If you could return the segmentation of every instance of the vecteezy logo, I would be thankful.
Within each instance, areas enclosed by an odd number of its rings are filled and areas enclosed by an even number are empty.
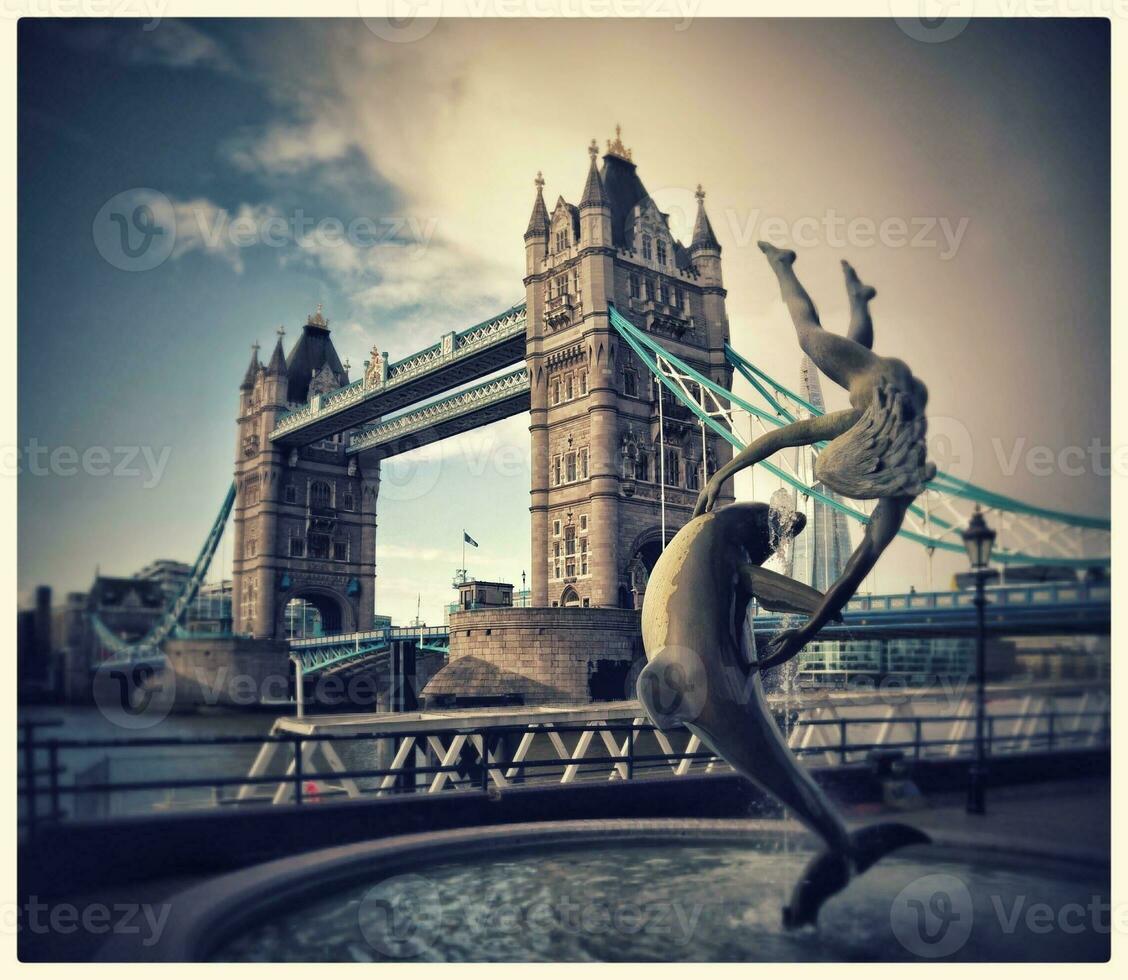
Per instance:
[[[116,194],[101,207],[94,220],[92,230],[95,246],[104,259],[115,267],[129,272],[148,271],[162,264],[172,254],[176,238],[176,219],[172,203],[163,193],[149,188],[134,188]]]
[[[677,654],[664,657],[660,663],[643,663],[639,660],[629,673],[628,697],[637,697],[645,704],[654,724],[661,728],[676,727],[681,723],[696,720],[704,709],[708,696],[708,680],[704,664],[696,651],[686,647],[667,647],[661,653],[673,651]]]
[[[893,933],[904,948],[914,955],[924,958],[938,958],[952,955],[963,947],[970,937],[973,918],[973,905],[971,896],[966,886],[960,879],[948,874],[933,874],[916,879],[904,888],[894,899],[891,907],[890,920]]]
[[[166,718],[174,704],[175,675],[171,669],[161,669],[149,663],[117,663],[110,661],[99,666],[95,671],[92,687],[93,700],[105,718],[119,727],[134,730],[150,728]]]
[[[927,437],[927,459],[936,465],[938,470],[950,478],[962,483],[970,480],[973,474],[974,456],[974,447],[969,429],[961,420],[948,416],[937,416],[929,415]]]
[[[963,32],[971,19],[970,15],[974,10],[974,0],[917,0],[918,17],[895,16],[894,20],[902,31],[910,38],[926,43],[941,43],[951,40]]]
[[[443,922],[443,913],[441,897],[437,885],[421,875],[409,874],[390,878],[380,882],[367,891],[361,900],[358,909],[358,923],[360,931],[367,943],[378,952],[393,959],[411,959],[421,956],[440,933]]]
[[[442,8],[442,0],[392,0],[386,5],[387,15],[369,15],[364,12],[371,6],[371,0],[358,0],[358,9],[365,24],[372,33],[385,40],[397,43],[407,43],[420,40],[430,34],[436,24]]]

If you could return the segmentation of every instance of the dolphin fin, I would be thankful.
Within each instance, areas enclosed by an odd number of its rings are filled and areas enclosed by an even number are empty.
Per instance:
[[[896,849],[914,844],[924,844],[931,843],[931,838],[921,830],[906,824],[894,822],[887,822],[862,827],[851,834],[855,872],[859,874],[867,870],[882,857]]]
[[[780,574],[753,564],[746,564],[739,567],[741,583],[744,589],[756,597],[762,607],[773,612],[813,615],[824,599],[824,594],[805,584]]]
[[[888,822],[863,827],[850,834],[851,853],[847,855],[839,851],[824,851],[815,856],[808,864],[793,891],[790,902],[783,910],[783,925],[788,929],[815,924],[821,906],[833,895],[845,888],[853,874],[863,873],[883,856],[903,846],[930,843],[931,839],[923,831],[902,823]]]

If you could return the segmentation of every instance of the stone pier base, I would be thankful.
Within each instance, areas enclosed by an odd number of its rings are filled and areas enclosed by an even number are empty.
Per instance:
[[[163,683],[173,682],[175,702],[178,707],[216,706],[245,708],[286,701],[292,694],[293,669],[289,659],[289,644],[284,641],[223,636],[214,638],[170,639],[164,645],[167,663],[167,675]]]
[[[452,613],[450,617],[450,651],[448,664],[433,677],[421,693],[425,708],[502,704],[582,704],[597,700],[621,700],[635,697],[629,679],[632,663],[643,655],[639,610],[576,607],[572,608],[499,608]]]

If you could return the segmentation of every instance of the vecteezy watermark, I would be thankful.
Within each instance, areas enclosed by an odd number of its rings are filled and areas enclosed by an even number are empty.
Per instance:
[[[24,903],[6,903],[0,906],[0,931],[10,933],[24,931],[38,935],[67,935],[80,932],[96,935],[139,935],[142,946],[151,947],[159,941],[167,924],[171,908],[171,904],[131,903],[126,902],[109,904],[95,902],[79,905],[67,902],[46,903],[33,894]]]
[[[168,0],[4,0],[0,10],[6,18],[33,17],[63,17],[130,18],[147,19],[141,30],[150,31],[158,27],[168,5]]]
[[[933,874],[916,879],[903,888],[893,900],[890,912],[890,924],[895,937],[907,951],[919,957],[931,959],[949,956],[961,950],[971,936],[974,917],[974,908],[971,894],[963,881],[950,874]]]
[[[112,657],[95,668],[92,683],[92,697],[101,714],[115,726],[128,730],[144,730],[159,724],[169,715],[176,703],[176,674],[154,658],[154,662],[139,660],[131,662],[125,657]]]
[[[979,891],[979,916],[968,885],[954,874],[938,873],[917,878],[904,887],[893,900],[890,910],[890,924],[895,937],[908,952],[921,958],[934,959],[953,956],[965,946],[975,933],[993,938],[1058,933],[1075,936],[1085,933],[1101,935],[1128,930],[1128,904],[1112,905],[1106,897],[1094,894],[1083,901],[1065,901],[1054,904],[1044,901],[1031,901],[1029,896],[1021,893],[1004,894]]]
[[[269,205],[243,205],[233,213],[206,200],[176,202],[153,188],[133,188],[117,193],[99,208],[92,225],[93,240],[98,253],[115,268],[131,272],[149,271],[188,252],[198,250],[220,256],[241,270],[240,251],[257,246],[276,248],[294,247],[318,252],[344,248],[360,250],[382,247],[407,249],[409,256],[420,256],[429,245],[437,226],[437,219],[395,215],[377,216],[361,215],[345,219],[335,216],[313,217],[300,208],[286,215]]]
[[[526,904],[512,901],[497,892],[486,891],[470,906],[447,900],[437,883],[422,875],[410,874],[388,878],[366,892],[358,907],[358,925],[362,936],[375,951],[394,959],[413,959],[424,955],[442,935],[451,931],[485,940],[526,934],[532,931],[585,936],[631,937],[651,933],[682,947],[691,942],[705,907],[703,903],[686,904],[662,899],[647,901],[563,893]]]
[[[888,215],[881,217],[862,215],[847,216],[831,208],[822,213],[788,217],[766,213],[757,208],[747,209],[728,207],[712,213],[714,223],[726,226],[735,245],[742,248],[755,247],[759,240],[773,241],[800,248],[813,248],[821,245],[837,249],[904,248],[936,250],[943,261],[954,258],[970,225],[970,218],[933,215]],[[651,195],[658,210],[665,216],[673,236],[687,242],[692,237],[698,206],[697,191],[680,185],[655,188]]]
[[[893,249],[911,248],[937,250],[940,259],[946,261],[955,257],[970,223],[968,217],[951,218],[943,216],[888,216],[879,220],[868,216],[846,217],[831,208],[819,216],[809,215],[793,219],[764,215],[756,208],[744,214],[735,209],[726,209],[724,213],[733,239],[739,247],[746,247],[762,240],[786,242],[799,248],[812,248],[822,245],[837,249],[868,249],[880,246]]]
[[[974,17],[987,18],[1091,17],[1112,18],[1128,17],[1128,0],[891,0],[890,7],[897,25],[909,38],[925,43],[943,43],[959,37],[967,28]]]
[[[94,669],[92,689],[93,700],[105,718],[118,727],[129,730],[147,729],[163,721],[178,703],[178,688],[183,703],[204,707],[255,707],[260,705],[292,702],[294,697],[294,673],[292,664],[260,674],[242,672],[227,664],[211,668],[187,666],[178,673],[157,655],[139,654],[132,661],[124,654],[110,657]],[[375,710],[395,695],[384,675],[361,671],[346,675],[319,671],[314,667],[302,677],[305,703],[331,708]],[[407,678],[401,683],[405,691],[409,689],[417,699],[426,680]]]
[[[67,445],[51,447],[43,444],[33,437],[23,446],[7,446],[0,448],[0,475],[70,478],[83,475],[101,478],[141,479],[144,489],[153,489],[161,481],[172,451],[170,446],[157,447],[145,446],[91,446],[81,449]]]
[[[443,0],[358,0],[358,11],[368,30],[381,39],[395,43],[410,43],[427,37],[434,29],[443,10]]]
[[[395,43],[408,43],[424,39],[432,33],[441,15],[484,17],[535,17],[556,16],[568,18],[637,17],[669,19],[678,32],[688,29],[700,5],[700,0],[444,0],[358,0],[358,10],[367,28],[379,38]]]
[[[952,40],[964,31],[976,10],[976,0],[910,0],[906,3],[893,0],[891,7],[896,24],[909,38],[925,43],[941,43]],[[913,12],[907,15],[903,13],[906,9]]]
[[[104,203],[95,216],[92,227],[93,240],[98,251],[110,264],[124,271],[137,272],[150,270],[160,265],[172,254],[176,240],[176,213],[171,201],[162,192],[149,188],[133,188],[119,193]]]
[[[1094,437],[1086,446],[1073,445],[1056,448],[1039,444],[1030,444],[1025,437],[1018,437],[1008,447],[1001,438],[995,437],[991,442],[1000,471],[1007,477],[1014,476],[1020,469],[1030,475],[1039,477],[1061,475],[1072,477],[1092,475],[1103,477],[1128,474],[1128,445],[1114,447]]]

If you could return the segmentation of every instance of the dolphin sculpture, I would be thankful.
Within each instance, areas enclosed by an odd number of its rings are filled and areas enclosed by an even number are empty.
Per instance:
[[[825,843],[827,849],[810,861],[782,914],[787,929],[815,923],[821,904],[888,852],[905,845],[930,842],[924,833],[901,823],[882,823],[849,832],[838,811],[788,749],[765,698],[754,648],[744,642],[747,606],[753,596],[767,610],[810,614],[824,599],[816,589],[760,567],[773,553],[781,531],[778,513],[764,503],[737,503],[693,518],[669,543],[649,576],[642,612],[642,631],[647,663],[638,677],[637,692],[651,719],[661,730],[684,725],[737,771],[774,796]],[[790,531],[798,534],[806,521],[800,513]]]

